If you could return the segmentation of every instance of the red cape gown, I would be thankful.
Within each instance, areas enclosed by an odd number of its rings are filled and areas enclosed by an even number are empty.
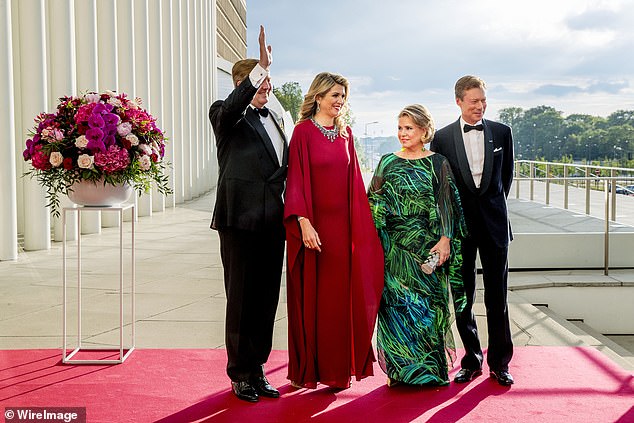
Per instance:
[[[346,388],[352,375],[358,380],[373,374],[372,367],[375,358],[371,342],[384,282],[383,252],[371,215],[368,201],[355,150],[351,131],[348,127],[348,139],[339,136],[332,143],[309,121],[300,122],[295,128],[289,147],[289,164],[284,213],[287,238],[287,297],[289,332],[289,380],[312,389],[320,382],[330,386]],[[322,242],[322,252],[304,249],[296,216],[303,216],[310,219]]]

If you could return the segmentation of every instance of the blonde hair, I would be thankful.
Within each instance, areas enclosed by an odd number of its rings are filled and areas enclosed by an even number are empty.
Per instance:
[[[323,97],[336,85],[342,85],[344,88],[344,104],[339,115],[334,118],[335,126],[339,129],[339,133],[342,137],[347,138],[346,124],[344,118],[348,108],[349,83],[347,79],[340,75],[327,72],[323,72],[316,75],[307,93],[304,97],[303,103],[300,109],[298,123],[305,120],[311,119],[315,114],[317,110],[317,97]]]
[[[405,117],[405,116],[411,118],[416,125],[423,129],[427,129],[426,138],[421,142],[424,144],[428,142],[433,136],[435,132],[435,127],[433,119],[431,114],[428,109],[424,106],[419,104],[414,104],[407,106],[399,113],[398,118]]]
[[[474,88],[478,88],[484,90],[486,89],[486,85],[484,81],[479,77],[470,75],[467,75],[460,78],[456,83],[454,88],[455,92],[455,98],[458,99],[463,100],[465,92],[469,90]]]
[[[250,73],[254,68],[259,61],[255,59],[244,59],[235,63],[232,68],[232,76],[234,88],[238,86],[238,83],[246,79]]]

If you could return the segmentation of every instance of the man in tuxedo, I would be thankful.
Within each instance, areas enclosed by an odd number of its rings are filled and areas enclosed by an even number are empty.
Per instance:
[[[287,170],[287,143],[280,118],[266,107],[271,89],[269,70],[272,60],[271,47],[266,45],[264,28],[260,27],[259,41],[260,59],[247,59],[236,62],[232,69],[234,89],[225,100],[213,102],[209,111],[209,117],[215,133],[219,171],[215,206],[210,227],[219,232],[226,295],[227,299],[225,337],[228,358],[227,371],[235,395],[244,401],[257,402],[260,396],[279,398],[279,393],[268,381],[264,372],[264,365],[271,351],[274,321],[279,297],[285,238],[283,223],[283,195]]]
[[[456,316],[456,324],[465,349],[465,355],[461,361],[461,368],[453,381],[460,383],[468,382],[482,373],[483,354],[481,348],[474,314],[472,309],[476,295],[476,253],[479,252],[482,269],[489,344],[487,358],[490,374],[500,385],[507,386],[514,383],[508,367],[513,351],[507,304],[508,256],[508,247],[512,237],[506,201],[512,183],[514,162],[513,145],[511,129],[506,125],[483,118],[486,107],[485,82],[474,76],[464,76],[455,83],[455,100],[462,114],[458,120],[437,131],[431,144],[431,149],[445,156],[449,161],[458,187],[469,234],[462,242],[462,254],[463,258],[462,275],[468,302],[463,312]]]

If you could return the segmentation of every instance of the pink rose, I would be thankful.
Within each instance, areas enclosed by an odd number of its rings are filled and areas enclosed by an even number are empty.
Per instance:
[[[133,134],[130,134],[125,137],[125,138],[130,144],[131,146],[135,146],[139,145],[139,141],[137,136]]]
[[[149,156],[145,155],[139,158],[140,168],[145,171],[149,170],[151,166],[151,160]]]
[[[130,122],[123,122],[117,125],[117,132],[121,137],[125,137],[130,134],[132,130],[132,126]]]
[[[86,99],[87,103],[95,103],[99,102],[101,97],[99,94],[95,93],[88,93],[90,94],[86,94],[84,98]]]

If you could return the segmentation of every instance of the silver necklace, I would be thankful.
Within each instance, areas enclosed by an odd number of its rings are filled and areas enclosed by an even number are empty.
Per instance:
[[[339,128],[335,125],[333,129],[328,129],[319,124],[314,118],[310,118],[313,123],[328,140],[332,143],[334,143],[334,141],[337,137],[339,133],[338,129]]]

